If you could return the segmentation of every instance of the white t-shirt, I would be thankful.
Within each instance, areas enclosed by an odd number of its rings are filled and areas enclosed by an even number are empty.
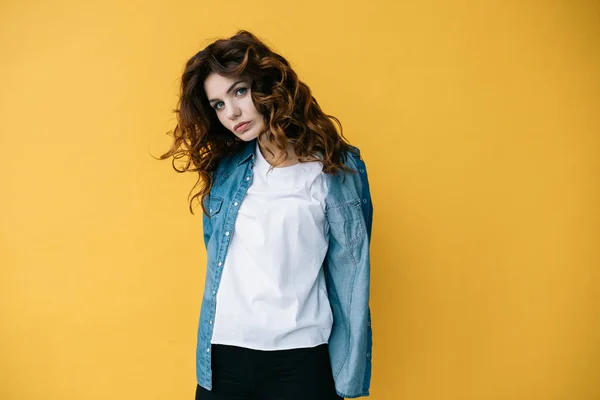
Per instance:
[[[270,165],[264,158],[257,145],[252,184],[240,206],[231,240],[223,267],[222,276],[218,291],[212,343],[232,345],[261,350],[278,350],[311,347],[328,342],[333,319],[328,297],[322,265],[328,248],[328,227],[325,215],[326,182],[320,162],[302,163],[287,167],[278,167],[269,171]]]

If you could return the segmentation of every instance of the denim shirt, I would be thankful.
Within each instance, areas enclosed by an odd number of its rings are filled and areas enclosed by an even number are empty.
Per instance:
[[[323,264],[329,299],[333,315],[333,323],[328,345],[332,370],[337,394],[345,398],[368,397],[371,377],[372,341],[371,319],[369,303],[370,287],[370,242],[373,211],[365,163],[356,155],[349,151],[344,164],[358,172],[326,174],[328,190],[325,207],[327,220],[329,224],[329,248]],[[216,298],[222,273],[222,269],[234,229],[237,213],[246,193],[252,182],[256,139],[244,145],[241,151],[222,160],[213,174],[213,185],[205,203],[209,215],[203,215],[203,232],[208,258],[204,291],[198,328],[196,363],[197,384],[212,391],[211,345],[216,309]]]

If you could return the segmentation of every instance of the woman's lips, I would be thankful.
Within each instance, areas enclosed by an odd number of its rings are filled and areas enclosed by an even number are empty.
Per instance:
[[[235,131],[237,132],[241,132],[247,128],[250,123],[250,121],[246,122],[244,122],[236,125],[234,128]]]

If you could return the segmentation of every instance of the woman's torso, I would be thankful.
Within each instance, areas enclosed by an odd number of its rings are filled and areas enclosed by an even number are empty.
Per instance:
[[[333,320],[322,266],[328,249],[328,227],[325,215],[326,183],[321,164],[317,162],[301,163],[286,167],[271,168],[256,145],[252,182],[243,200],[237,204],[238,209],[234,228],[229,234],[231,238],[225,260],[222,265],[223,270],[218,292],[212,343],[232,345],[261,350],[272,350],[311,347],[328,342]]]

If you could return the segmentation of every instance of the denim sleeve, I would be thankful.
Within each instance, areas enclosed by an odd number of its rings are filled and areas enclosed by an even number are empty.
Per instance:
[[[369,184],[367,171],[365,162],[358,156],[354,155],[355,161],[360,177],[361,186],[360,190],[362,201],[362,210],[367,230],[368,237],[370,243],[371,236],[373,216],[373,207]],[[354,148],[357,150],[359,148]]]
[[[359,198],[365,231],[361,241],[350,246],[343,244],[344,234],[356,234],[350,227],[342,224],[338,231],[341,241],[334,237],[328,250],[326,275],[331,304],[334,316],[334,328],[330,337],[330,356],[338,395],[349,398],[369,395],[372,368],[373,348],[371,309],[369,304],[370,300],[370,247],[373,217],[373,208],[366,166],[357,147],[353,147],[357,153],[349,152],[348,166],[357,172],[347,175],[350,181],[345,183],[333,178],[332,183],[345,194],[341,196],[345,200]],[[330,216],[330,226],[341,221],[337,217],[335,222]],[[348,189],[353,185],[355,189]]]
[[[360,171],[359,171],[361,178],[362,182],[363,212],[367,229],[368,236],[370,242],[371,236],[373,216],[373,209],[372,198],[370,193],[370,189],[366,167],[364,161],[360,160]]]
[[[365,221],[369,244],[371,241],[371,237],[373,217],[373,207],[365,161],[359,158],[357,164],[362,183],[361,187],[362,197],[362,209]],[[371,377],[371,366],[373,354],[372,343],[372,323],[370,306],[367,306],[368,311],[367,348],[369,355],[363,385],[363,392],[368,393]]]
[[[203,217],[202,221],[203,225],[203,232],[204,242],[206,250],[208,250],[208,244],[210,237],[212,233],[212,222],[210,217],[206,215],[207,214],[203,212]],[[209,196],[207,196],[206,199],[206,207],[208,210],[208,202]]]

